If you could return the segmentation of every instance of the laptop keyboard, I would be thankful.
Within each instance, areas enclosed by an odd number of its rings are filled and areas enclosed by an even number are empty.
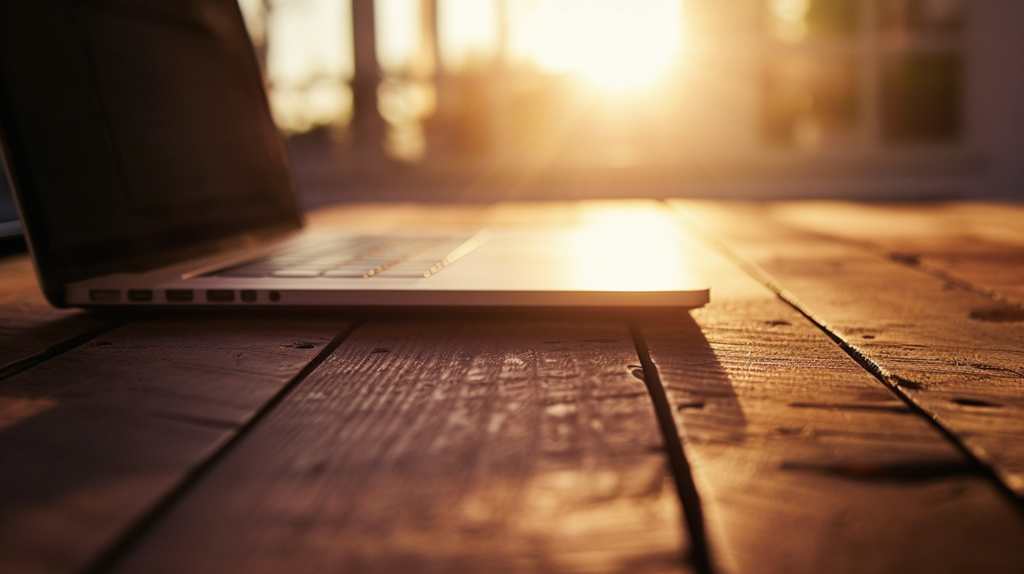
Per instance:
[[[423,237],[370,235],[350,237],[335,241],[324,242],[287,249],[250,262],[206,274],[207,277],[259,278],[264,277],[291,278],[424,278],[432,276],[485,242],[491,236],[485,230],[470,237],[435,236]]]

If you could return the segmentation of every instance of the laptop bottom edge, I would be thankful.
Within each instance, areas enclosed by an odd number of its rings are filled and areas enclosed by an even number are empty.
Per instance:
[[[671,307],[694,308],[704,306],[710,300],[707,288],[687,291],[539,291],[381,290],[246,289],[128,289],[69,287],[66,294],[69,305],[96,307],[122,306],[261,306],[334,307],[363,307],[370,306],[393,307]]]

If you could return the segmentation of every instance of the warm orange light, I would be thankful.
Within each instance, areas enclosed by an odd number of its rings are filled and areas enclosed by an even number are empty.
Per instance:
[[[810,7],[810,0],[769,0],[769,11],[775,34],[781,40],[792,43],[798,42],[804,39],[807,33],[806,17]]]
[[[585,223],[574,236],[573,247],[574,264],[573,278],[583,289],[614,291],[659,291],[677,289],[682,277],[686,276],[677,236],[678,231],[660,214],[647,210],[600,210],[587,214]]]
[[[509,3],[511,55],[516,59],[532,62],[548,72],[576,73],[598,86],[615,89],[639,87],[652,82],[668,68],[677,57],[681,41],[682,18],[680,0],[535,0],[531,2],[513,2]]]

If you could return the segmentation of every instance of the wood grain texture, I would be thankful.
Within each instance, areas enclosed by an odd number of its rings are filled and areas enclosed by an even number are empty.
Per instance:
[[[686,535],[649,397],[636,373],[639,361],[623,323],[536,318],[371,320],[251,428],[113,564],[119,572],[450,571],[527,572],[685,572]],[[1024,530],[1018,512],[955,447],[802,316],[729,262],[694,245],[694,255],[712,284],[712,305],[693,314],[641,319],[640,327],[673,405],[704,506],[711,551],[720,572],[1024,572]],[[191,320],[131,324],[0,383],[10,427],[0,430],[0,572],[66,572],[82,568],[134,526],[134,522],[229,438],[342,327],[322,322]],[[828,326],[882,366],[883,374],[948,427],[952,419],[972,452],[1007,475],[1019,441],[1019,342],[1015,323],[972,312],[984,298],[888,257],[883,243],[869,245],[854,236],[826,237],[789,216],[768,217],[758,207],[686,204],[730,230],[729,243],[763,265],[789,274],[786,281]],[[427,213],[435,226],[581,225],[619,215],[638,222],[659,209],[650,202],[588,202],[553,204],[508,203],[491,206],[355,206],[313,216],[369,230],[407,227]]]
[[[627,329],[620,325],[469,319],[465,320],[373,322],[362,327],[233,449],[209,475],[158,523],[114,571],[153,574],[167,572],[684,572],[685,536],[674,486],[666,465],[661,438],[645,385],[632,374],[639,364]]]
[[[321,350],[342,327],[331,321],[211,320],[196,319],[184,321],[149,321],[125,325],[56,358],[0,382],[0,396],[33,404],[36,408],[0,432],[0,571],[23,574],[77,572],[98,557],[193,469],[218,449]]]
[[[696,244],[690,250],[711,286],[713,302],[684,319],[643,322],[641,331],[676,414],[676,421],[704,508],[710,549],[718,572],[754,573],[883,572],[1018,572],[1024,569],[1024,523],[1012,504],[945,437],[860,366],[806,318],[730,262]]]
[[[1024,206],[1013,204],[986,204],[961,202],[914,204],[857,204],[846,202],[784,202],[765,205],[773,218],[794,226],[873,249],[896,261],[1018,306],[1024,305]],[[1005,311],[1000,315],[1004,320],[1024,320],[1024,314],[1018,309],[1016,313]]]
[[[756,204],[715,204],[690,202],[678,204],[708,227],[741,256],[760,268],[787,297],[878,369],[879,373],[956,437],[975,457],[989,465],[1018,496],[1024,495],[1024,323],[990,319],[1005,304],[890,259],[870,250],[799,229],[771,217],[771,212]]]
[[[16,364],[46,351],[54,346],[75,338],[80,335],[112,326],[113,322],[110,318],[77,310],[57,309],[49,305],[44,298],[32,269],[31,261],[25,254],[0,258],[0,374]],[[0,427],[6,418],[4,411],[20,409],[19,405],[7,404],[0,398]]]

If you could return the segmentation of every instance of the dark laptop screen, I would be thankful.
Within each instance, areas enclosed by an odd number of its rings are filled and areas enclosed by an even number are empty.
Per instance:
[[[298,226],[300,218],[291,184],[284,148],[271,120],[256,59],[235,0],[0,0],[0,121],[12,175],[46,287],[91,275],[152,265],[182,248],[276,225]]]

